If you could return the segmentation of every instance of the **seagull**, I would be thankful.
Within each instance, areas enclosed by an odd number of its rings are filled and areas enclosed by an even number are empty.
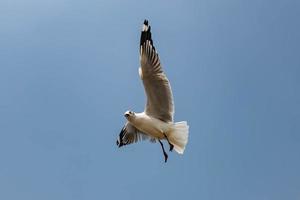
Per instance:
[[[169,151],[175,150],[178,154],[183,154],[188,141],[189,127],[186,121],[183,121],[174,123],[173,119],[174,115],[174,103],[170,83],[168,79],[163,71],[157,51],[155,49],[151,35],[151,27],[146,19],[144,21],[140,41],[140,60],[139,75],[143,83],[147,99],[147,100],[144,112],[136,113],[130,110],[125,112],[124,115],[127,121],[123,127],[117,139],[116,143],[118,147],[134,143],[143,140],[149,140],[152,142],[159,142],[163,152],[165,162],[167,162],[168,156],[163,145],[162,140],[166,140],[170,146]]]

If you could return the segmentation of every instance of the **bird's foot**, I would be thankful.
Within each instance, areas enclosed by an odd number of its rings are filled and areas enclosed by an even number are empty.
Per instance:
[[[169,150],[171,153],[174,148],[174,145],[170,143],[169,144],[170,147]]]
[[[165,164],[167,162],[168,158],[168,154],[165,152],[164,152]]]
[[[168,156],[168,155],[165,151],[163,144],[160,140],[158,140],[162,148],[165,160],[165,164],[167,162]]]

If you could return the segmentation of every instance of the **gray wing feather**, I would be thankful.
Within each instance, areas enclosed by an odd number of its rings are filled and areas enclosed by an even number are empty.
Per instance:
[[[144,85],[145,91],[147,97],[147,101],[145,111],[145,113],[166,122],[173,122],[174,106],[173,97],[170,84],[168,79],[162,69],[161,63],[160,62],[159,57],[153,45],[151,38],[145,40],[145,42],[141,44],[140,53],[140,60],[141,66],[139,70],[139,73]]]

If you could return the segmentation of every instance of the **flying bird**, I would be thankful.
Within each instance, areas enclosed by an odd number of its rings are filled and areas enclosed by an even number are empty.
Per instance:
[[[168,156],[164,148],[164,146],[161,140],[166,140],[170,146],[169,151],[175,150],[178,154],[183,154],[188,141],[189,127],[186,121],[183,121],[174,123],[173,119],[174,115],[174,103],[170,83],[168,79],[163,71],[158,54],[153,44],[153,41],[151,35],[151,27],[145,19],[142,29],[140,41],[140,60],[139,75],[143,83],[147,99],[147,100],[144,112],[138,113],[131,111],[126,111],[124,115],[127,121],[122,129],[116,142],[118,147],[134,143],[143,140],[149,140],[152,142],[159,142],[163,152],[165,162],[167,162]]]

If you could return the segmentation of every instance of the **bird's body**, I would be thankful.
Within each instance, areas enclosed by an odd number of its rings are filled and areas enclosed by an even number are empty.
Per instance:
[[[136,113],[129,111],[125,112],[124,116],[126,117],[127,121],[118,137],[117,144],[119,147],[142,140],[148,139],[153,142],[158,141],[162,148],[165,158],[166,163],[168,156],[161,141],[162,140],[167,140],[170,146],[170,152],[174,148],[177,153],[183,154],[188,140],[188,131],[189,127],[185,121],[174,123],[173,119],[174,115],[174,106],[173,97],[170,84],[168,79],[163,71],[158,55],[153,45],[151,34],[151,28],[148,24],[148,20],[145,20],[142,30],[140,42],[140,61],[141,65],[139,69],[139,74],[144,86],[147,98],[146,106],[144,112]]]
[[[163,139],[165,139],[165,135],[169,136],[168,135],[170,128],[171,130],[172,124],[173,123],[168,123],[152,117],[143,112],[141,113],[136,113],[135,116],[136,117],[128,118],[129,123],[131,124],[139,130],[144,133],[151,137],[162,140]]]

